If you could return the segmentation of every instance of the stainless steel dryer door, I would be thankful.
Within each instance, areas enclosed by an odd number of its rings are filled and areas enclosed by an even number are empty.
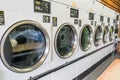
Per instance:
[[[95,46],[99,46],[102,42],[103,38],[102,40],[103,37],[103,33],[102,28],[101,26],[97,26],[94,34],[94,42]]]
[[[91,46],[92,42],[92,37],[93,33],[92,29],[90,25],[86,24],[87,25],[84,25],[82,29],[81,29],[79,42],[80,44],[80,46],[83,51],[87,51]]]
[[[67,23],[66,23],[62,25],[61,26],[58,30],[55,37],[55,48],[57,53],[60,58],[67,58],[71,56],[75,50],[76,49],[77,41],[77,34],[75,29],[71,24]]]
[[[39,23],[32,21],[23,21],[16,23],[9,28],[3,36],[1,44],[1,54],[2,60],[5,65],[6,66],[11,70],[17,72],[27,72],[35,69],[41,65],[44,61],[48,54],[49,50],[49,38],[48,34],[44,28],[43,30],[43,28]]]

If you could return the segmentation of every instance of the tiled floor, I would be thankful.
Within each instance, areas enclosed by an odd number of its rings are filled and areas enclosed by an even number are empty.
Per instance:
[[[88,75],[82,80],[96,80],[103,72],[112,62],[113,60],[117,58],[120,59],[120,53],[118,53],[110,57],[100,65]]]
[[[115,59],[107,68],[100,76],[100,77],[97,78],[97,80],[120,80],[120,59]]]

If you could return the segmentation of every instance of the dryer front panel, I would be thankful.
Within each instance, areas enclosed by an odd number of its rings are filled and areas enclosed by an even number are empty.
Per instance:
[[[63,58],[67,58],[71,56],[73,53],[76,47],[77,40],[76,42],[77,34],[75,29],[72,25],[68,24],[63,24],[58,30],[56,35],[55,42],[55,48],[57,53],[59,57]]]
[[[1,46],[1,54],[2,60],[6,67],[13,71],[18,72],[27,72],[35,69],[41,65],[39,64],[42,64],[47,56],[47,55],[49,51],[49,38],[47,33],[45,29],[43,29],[39,23],[32,21],[22,21],[17,23],[16,23],[9,28],[4,35],[2,39]]]

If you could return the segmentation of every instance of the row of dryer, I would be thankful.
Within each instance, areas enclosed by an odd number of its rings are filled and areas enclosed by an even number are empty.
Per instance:
[[[0,72],[2,80],[25,80],[29,79],[30,76],[35,76],[43,73],[58,67],[77,58],[81,57],[95,50],[100,48],[113,42],[114,38],[115,29],[116,21],[115,17],[113,18],[91,12],[87,10],[82,9],[78,9],[80,8],[69,5],[60,3],[55,1],[47,0],[30,0],[22,1],[24,0],[18,1],[14,0],[12,1],[4,0],[0,0],[0,30],[1,28],[0,35],[1,44],[0,51],[1,60],[0,63]],[[75,65],[70,65],[75,67],[69,67],[63,75],[67,74],[66,78],[60,77],[61,72],[57,73],[57,75],[55,75],[56,73],[51,74],[46,76],[41,79],[44,80],[62,80],[60,79],[68,80],[72,80],[72,78],[77,74],[73,74],[77,71],[75,70],[70,70],[76,67]],[[15,5],[12,4],[15,3]],[[72,76],[70,77],[67,76]]]

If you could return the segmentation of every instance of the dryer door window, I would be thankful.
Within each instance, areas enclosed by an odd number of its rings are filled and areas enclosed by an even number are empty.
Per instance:
[[[26,22],[21,22],[17,23],[9,28],[3,37],[2,42],[2,57],[3,61],[9,69],[10,69],[17,72],[25,72],[30,71],[36,68],[41,64],[42,64],[45,59],[45,58],[48,53],[48,49],[45,48],[49,48],[47,46],[47,40],[45,39],[48,39],[47,33],[41,28],[38,27],[41,27],[38,23],[30,21],[24,21]]]
[[[109,40],[112,41],[114,37],[114,30],[113,25],[110,29],[109,36]]]
[[[89,49],[91,45],[92,41],[91,43],[92,37],[92,30],[90,26],[89,25],[85,25],[82,29],[81,31],[81,35],[80,40],[81,41],[80,44],[82,50],[85,51]]]
[[[103,34],[101,25],[100,27],[99,25],[96,29],[94,38],[94,42],[95,46],[99,46],[102,42]]]
[[[75,48],[76,44],[76,32],[73,26],[68,24],[65,24],[61,26],[58,31],[56,37],[55,41],[56,51],[59,57],[63,58],[67,58],[71,56],[73,53],[76,47]]]
[[[108,32],[109,31],[108,27],[105,27],[103,35],[103,42],[104,44],[107,43],[108,39],[108,35],[109,37]]]

